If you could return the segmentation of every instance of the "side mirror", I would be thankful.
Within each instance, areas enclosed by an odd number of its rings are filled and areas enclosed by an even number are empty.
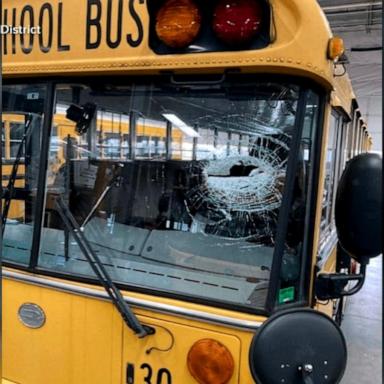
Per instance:
[[[339,242],[343,249],[352,257],[361,264],[368,264],[369,258],[377,256],[382,253],[382,159],[379,155],[370,153],[364,153],[355,157],[348,162],[339,182],[336,198],[335,215],[336,226]]]
[[[378,154],[365,153],[357,156],[348,162],[339,182],[336,198],[335,216],[336,226],[340,246],[353,258],[361,264],[360,273],[354,274],[334,273],[330,274],[322,273],[317,276],[315,287],[316,297],[320,300],[328,300],[352,295],[358,292],[364,284],[366,268],[370,258],[377,256],[382,252],[382,160]],[[355,281],[356,285],[352,289],[344,290],[349,281]]]
[[[292,309],[278,312],[267,320],[256,333],[251,344],[249,355],[249,363],[253,378],[258,384],[272,384],[276,383],[295,384],[316,384],[339,383],[344,373],[347,359],[347,351],[345,339],[340,329],[335,322],[325,315],[310,309]]]

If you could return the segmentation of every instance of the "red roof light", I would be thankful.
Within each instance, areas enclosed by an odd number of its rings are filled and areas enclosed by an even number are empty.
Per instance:
[[[262,8],[259,2],[255,0],[223,0],[218,3],[215,9],[213,17],[213,28],[218,38],[228,45],[238,45],[242,46],[250,42],[257,34],[260,31],[262,22]]]

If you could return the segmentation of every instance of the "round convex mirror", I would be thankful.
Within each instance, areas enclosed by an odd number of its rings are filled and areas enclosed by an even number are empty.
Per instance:
[[[259,384],[334,384],[339,383],[345,370],[347,358],[347,351],[344,337],[340,329],[335,322],[325,315],[310,309],[295,309],[277,313],[265,322],[257,332],[252,342],[249,357],[250,367],[254,380]]]

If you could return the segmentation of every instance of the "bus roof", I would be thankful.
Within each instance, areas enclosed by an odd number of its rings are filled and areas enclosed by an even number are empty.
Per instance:
[[[330,90],[334,87],[333,62],[327,58],[329,40],[332,36],[327,20],[316,0],[292,0],[288,1],[270,0],[271,14],[271,34],[275,37],[267,47],[255,50],[195,53],[164,55],[154,54],[149,45],[149,15],[147,6],[144,1],[122,0],[123,10],[121,22],[117,25],[117,15],[118,1],[113,1],[114,8],[111,12],[106,8],[109,2],[97,0],[79,2],[74,0],[59,1],[48,3],[44,0],[3,0],[2,24],[9,25],[11,20],[17,20],[16,25],[41,27],[40,35],[36,29],[34,34],[3,34],[3,73],[5,77],[24,76],[42,76],[98,74],[152,74],[171,70],[177,73],[220,72],[229,68],[240,68],[242,72],[291,74],[308,77]],[[112,48],[107,44],[106,33],[108,27],[113,36],[121,28],[123,38],[118,45]],[[95,12],[99,12],[95,4],[100,7],[100,23],[95,22]],[[112,21],[108,26],[108,14]]]

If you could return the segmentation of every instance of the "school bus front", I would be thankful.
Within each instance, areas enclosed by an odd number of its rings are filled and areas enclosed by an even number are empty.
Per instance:
[[[4,232],[4,258],[11,268],[4,271],[4,357],[18,355],[18,359],[5,358],[4,373],[17,382],[115,382],[134,375],[140,384],[153,374],[175,382],[193,382],[193,344],[197,350],[195,359],[214,359],[215,351],[227,364],[210,362],[207,368],[228,367],[228,382],[252,382],[247,356],[254,332],[274,299],[268,297],[273,260],[278,250],[274,239],[279,228],[279,210],[295,208],[284,247],[283,268],[275,277],[279,282],[277,303],[297,302],[300,298],[300,259],[296,251],[303,245],[308,178],[304,178],[303,167],[288,166],[289,150],[301,143],[302,166],[308,167],[311,157],[310,144],[315,137],[319,95],[294,83],[280,83],[248,77],[246,83],[228,78],[221,85],[188,83],[183,85],[183,95],[176,98],[176,90],[154,79],[122,85],[111,83],[106,90],[94,93],[93,83],[61,83],[56,86],[56,113],[71,109],[73,89],[80,88],[80,106],[91,100],[97,101],[97,109],[122,113],[131,107],[130,123],[116,140],[129,136],[127,150],[123,158],[120,151],[100,152],[103,146],[98,143],[97,119],[93,124],[94,130],[82,135],[77,131],[64,137],[51,135],[46,154],[61,153],[66,157],[49,155],[45,181],[36,190],[23,188],[31,212],[22,220],[7,220]],[[131,299],[140,323],[153,327],[155,334],[139,339],[125,323],[114,306],[102,300],[109,297],[99,289],[75,283],[82,281],[105,286],[106,282],[95,273],[88,259],[95,254],[110,278]],[[25,97],[24,108],[29,111],[28,95],[33,92],[43,99],[48,85],[38,84],[4,85],[5,108],[13,110],[12,102]],[[162,134],[152,151],[130,141],[139,124],[159,127]],[[284,205],[287,172],[291,172],[299,185],[293,206]],[[29,135],[41,136],[45,115],[36,108],[26,116],[33,121]],[[39,181],[41,151],[32,152],[28,174],[30,179]],[[176,116],[187,124],[183,127],[165,120],[163,111],[172,111],[170,121]],[[42,219],[36,219],[39,192],[45,201]],[[22,269],[29,268],[34,262],[34,275],[15,270],[15,265]],[[39,252],[36,260],[32,251],[37,240]],[[28,322],[31,318],[42,322],[35,325]],[[45,106],[47,101],[41,99],[38,105]],[[299,109],[302,120],[295,119]],[[73,218],[80,228],[70,224]],[[94,120],[102,115],[95,112]],[[41,370],[42,366],[54,368]],[[163,136],[166,142],[160,145]]]
[[[19,208],[3,214],[3,383],[34,384],[152,384],[250,384],[256,381],[254,340],[260,326],[274,313],[283,309],[315,306],[313,287],[321,221],[330,219],[329,196],[323,193],[324,181],[330,184],[326,171],[326,128],[330,113],[330,93],[333,88],[333,58],[329,56],[331,34],[316,1],[218,1],[169,0],[165,1],[108,0],[7,2],[3,1],[2,24],[19,24],[31,32],[21,35],[11,28],[2,36],[4,64],[3,122],[8,131],[15,120],[24,129],[15,146],[8,179],[23,171],[23,183],[5,183],[4,204]],[[312,374],[304,360],[299,367],[271,359],[280,382],[289,382],[289,376]],[[334,253],[325,264],[334,270]],[[318,370],[314,374],[328,377],[328,373]],[[5,142],[5,154],[12,148]]]

